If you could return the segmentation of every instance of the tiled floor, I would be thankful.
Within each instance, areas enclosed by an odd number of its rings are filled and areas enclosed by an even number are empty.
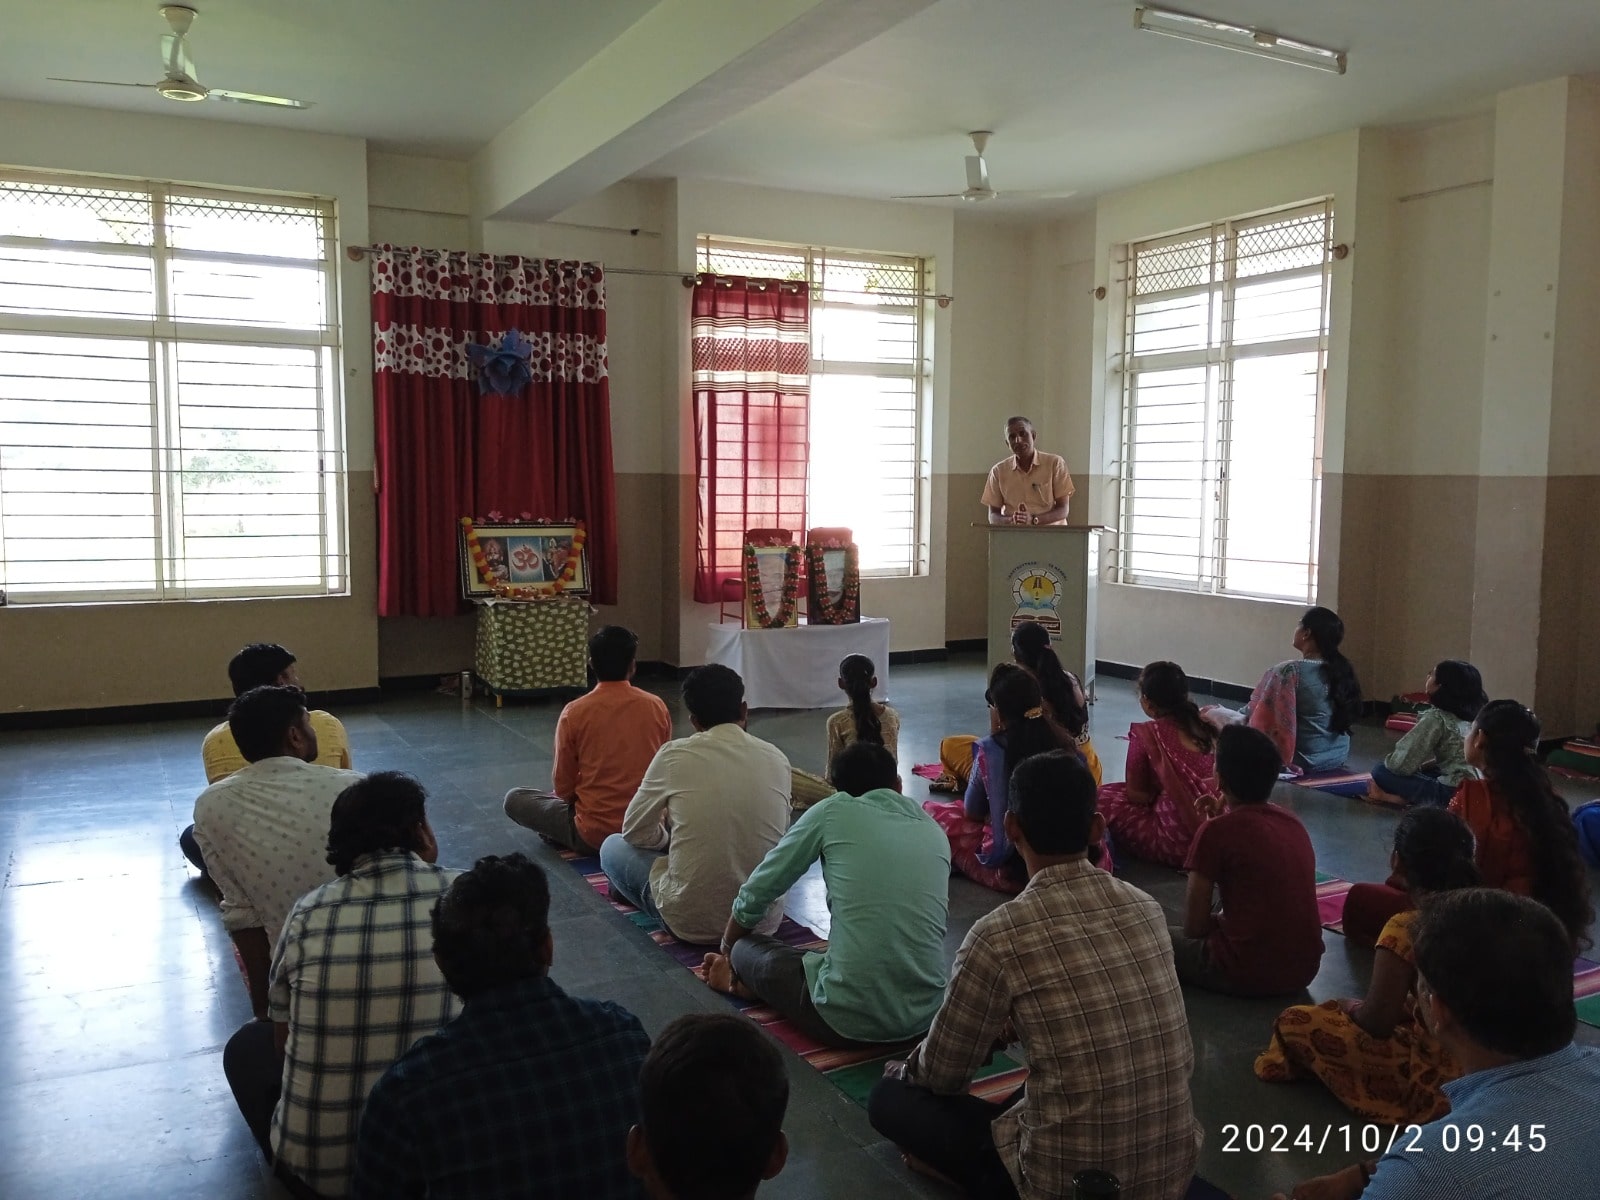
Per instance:
[[[186,867],[174,844],[203,782],[198,753],[205,720],[0,735],[0,1025],[9,1035],[9,1052],[0,1056],[0,1196],[9,1198],[264,1197],[278,1195],[232,1103],[221,1072],[220,1047],[250,1011],[209,891]],[[359,767],[409,770],[427,785],[443,863],[466,865],[483,853],[523,849],[547,864],[552,882],[556,979],[569,990],[616,1000],[634,1011],[653,1033],[679,1013],[723,1004],[620,918],[547,848],[503,818],[499,797],[513,783],[547,784],[556,705],[468,706],[445,696],[407,695],[342,713]],[[1201,1173],[1241,1197],[1262,1197],[1303,1175],[1344,1162],[1343,1153],[1248,1156],[1223,1150],[1225,1124],[1346,1125],[1352,1120],[1316,1086],[1273,1087],[1254,1080],[1250,1065],[1281,1002],[1241,1002],[1191,992],[1188,1002],[1197,1059],[1193,1093],[1207,1134]],[[907,1174],[855,1105],[795,1059],[788,1168],[761,1195],[775,1197],[938,1195],[939,1190]],[[975,658],[893,670],[893,699],[902,714],[902,764],[931,761],[941,734],[982,727],[982,665]],[[1384,877],[1394,815],[1353,802],[1282,787],[1279,799],[1307,821],[1325,869],[1355,879]],[[799,766],[820,766],[823,713],[757,713],[751,729],[781,746]],[[1115,740],[1136,714],[1131,685],[1104,680],[1093,723],[1108,779],[1121,778],[1124,743]],[[1316,1000],[1363,991],[1372,956],[1329,934],[1328,953],[1310,994]],[[952,882],[948,952],[999,898],[958,878]],[[1177,914],[1183,886],[1179,873],[1135,864],[1127,875]],[[791,914],[824,931],[828,919],[818,876],[792,893]],[[1391,735],[1359,731],[1356,762],[1380,754]],[[688,729],[673,687],[663,686],[681,733]],[[1574,800],[1598,790],[1562,786]]]

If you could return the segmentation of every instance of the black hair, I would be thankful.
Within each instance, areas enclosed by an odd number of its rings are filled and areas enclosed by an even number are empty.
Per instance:
[[[1475,861],[1475,842],[1471,830],[1461,818],[1445,809],[1428,806],[1414,806],[1403,813],[1396,827],[1393,845],[1400,869],[1409,890],[1430,895],[1478,885],[1481,881]]]
[[[1273,741],[1265,733],[1246,725],[1227,725],[1217,733],[1215,752],[1215,770],[1222,788],[1233,801],[1244,804],[1263,803],[1269,798],[1283,769],[1283,761]]]
[[[356,860],[363,855],[395,850],[420,851],[423,845],[419,832],[425,821],[426,791],[417,780],[403,772],[385,771],[371,774],[345,788],[336,799],[331,810],[326,858],[340,876],[350,874]]]
[[[612,682],[626,680],[637,655],[638,636],[624,626],[608,625],[598,630],[588,641],[588,658],[598,680]]]
[[[545,972],[542,949],[549,932],[549,886],[543,869],[518,852],[505,856],[486,856],[454,881],[432,909],[433,952],[450,990],[465,1001],[496,987],[535,977]]]
[[[986,698],[999,715],[1003,727],[994,737],[1004,751],[1007,781],[1011,778],[1020,763],[1035,755],[1062,748],[1072,740],[1045,716],[1038,682],[1030,673],[1013,665],[1001,663],[993,670]]]
[[[1559,918],[1539,902],[1498,889],[1481,887],[1455,890],[1433,898],[1422,907],[1413,929],[1415,967],[1429,989],[1442,1001],[1472,1040],[1487,1050],[1525,1060],[1553,1053],[1570,1044],[1576,1031],[1571,941]]]
[[[720,664],[710,664],[692,669],[682,684],[682,696],[688,710],[704,730],[718,725],[739,722],[744,698],[744,684],[738,673]]]
[[[782,1057],[768,1037],[748,1018],[730,1013],[696,1013],[678,1017],[665,1028],[650,1049],[640,1074],[640,1105],[643,1136],[657,1175],[673,1196],[686,1200],[736,1200],[753,1194],[763,1178],[781,1133],[789,1096],[789,1080]]]
[[[1097,802],[1097,788],[1092,774],[1079,756],[1070,750],[1057,749],[1031,757],[1017,767],[1009,784],[1008,807],[1028,845],[1039,855],[1071,855],[1086,851]]]
[[[1048,631],[1038,622],[1026,621],[1018,624],[1012,633],[1012,650],[1017,663],[1031,673],[1037,681],[1044,705],[1054,720],[1075,739],[1084,734],[1088,721],[1088,707],[1078,698],[1082,688],[1071,673],[1065,670],[1051,645]]]
[[[246,646],[235,654],[228,664],[229,679],[236,697],[254,688],[276,684],[281,674],[297,661],[296,657],[281,645],[270,643],[255,643]]]
[[[281,755],[288,732],[306,716],[306,698],[304,692],[293,686],[263,685],[246,691],[234,700],[228,711],[228,726],[241,755],[248,764]]]
[[[882,744],[857,740],[847,745],[835,755],[829,769],[829,781],[838,790],[853,796],[859,796],[876,789],[895,789],[898,771],[895,759]]]
[[[1353,665],[1339,650],[1345,631],[1343,622],[1332,610],[1319,606],[1307,610],[1299,623],[1312,639],[1322,663],[1324,678],[1329,690],[1332,711],[1330,726],[1333,732],[1339,734],[1348,733],[1362,713],[1363,705],[1361,687]]]
[[[1579,851],[1574,827],[1567,804],[1555,791],[1536,753],[1542,728],[1537,715],[1514,699],[1489,701],[1479,713],[1473,726],[1482,736],[1486,778],[1491,788],[1505,800],[1516,824],[1528,839],[1535,869],[1533,897],[1547,906],[1564,923],[1575,946],[1582,947],[1590,944],[1586,932],[1592,918],[1587,872]]]
[[[845,657],[839,665],[839,678],[850,701],[850,708],[856,732],[856,740],[884,744],[881,723],[871,695],[871,685],[876,675],[875,665],[870,658],[860,654],[852,654]]]
[[[1138,690],[1158,716],[1174,719],[1203,752],[1212,752],[1217,731],[1202,718],[1190,695],[1187,676],[1178,664],[1165,660],[1148,663],[1141,671],[1138,680]]]
[[[1462,660],[1442,660],[1432,669],[1437,690],[1428,698],[1431,705],[1461,720],[1473,722],[1488,701],[1478,668]]]

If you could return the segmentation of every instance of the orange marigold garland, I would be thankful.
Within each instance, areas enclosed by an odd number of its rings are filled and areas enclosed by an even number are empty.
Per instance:
[[[809,585],[809,610],[808,621],[812,624],[840,625],[858,620],[860,583],[858,549],[854,542],[842,546],[813,543],[807,546]],[[846,557],[839,601],[835,603],[830,599],[827,585],[825,551],[843,549]]]
[[[775,616],[769,612],[761,582],[758,561],[754,546],[747,544],[743,552],[745,588],[752,614],[759,628],[772,629],[786,627],[794,618],[797,609],[801,558],[799,546],[789,545],[786,549],[782,593],[779,611]]]
[[[571,553],[557,580],[541,584],[513,586],[500,580],[491,572],[481,547],[473,520],[465,517],[461,519],[474,568],[480,580],[486,582],[497,598],[521,601],[555,599],[574,581],[586,535],[586,526],[581,522],[570,522],[574,527]],[[552,522],[528,522],[531,529]]]

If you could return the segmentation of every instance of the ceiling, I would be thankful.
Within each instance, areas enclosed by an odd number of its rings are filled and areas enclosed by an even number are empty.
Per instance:
[[[1092,195],[1205,163],[1363,124],[1408,122],[1484,108],[1498,89],[1563,74],[1600,72],[1600,1],[1578,0],[1181,0],[1178,6],[1349,51],[1349,74],[1339,77],[1134,31],[1131,0],[942,0],[660,158],[639,177],[705,177],[824,193],[871,197],[961,190],[967,129],[993,129],[987,159],[1000,201],[970,209],[989,214],[1050,212],[1083,204]],[[0,98],[95,106],[365,137],[384,150],[465,159],[653,7],[654,0],[202,0],[190,41],[201,79],[211,86],[303,97],[316,107],[298,113],[219,103],[177,105],[148,91],[48,83],[48,74],[153,83],[160,75],[158,0],[29,0],[7,4],[0,46]],[[1018,190],[1078,193],[1067,202],[1005,197]]]
[[[1362,125],[1407,122],[1488,107],[1496,90],[1563,74],[1600,72],[1600,1],[1574,0],[1181,0],[1172,6],[1349,51],[1349,72],[1342,77],[1140,32],[1133,28],[1134,0],[944,0],[662,158],[641,177],[709,177],[768,186],[865,197],[962,190],[968,129],[994,130],[986,158],[1000,201],[965,207],[985,215],[1070,209],[1092,195],[1226,158]],[[1006,190],[1077,190],[1076,202],[1006,199]]]
[[[211,87],[310,99],[316,106],[300,113],[218,102],[179,104],[150,92],[46,82],[49,75],[153,83],[163,75],[159,38],[169,30],[155,0],[21,0],[6,4],[0,34],[0,98],[103,107],[364,137],[394,151],[465,159],[653,7],[657,0],[184,0],[200,11],[188,38],[199,78]]]

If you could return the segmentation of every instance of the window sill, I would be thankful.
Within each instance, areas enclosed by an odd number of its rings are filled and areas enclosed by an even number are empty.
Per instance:
[[[1202,591],[1198,589],[1145,582],[1130,582],[1118,581],[1106,574],[1101,577],[1103,586],[1164,595],[1190,597],[1197,600],[1210,601],[1239,602],[1272,606],[1301,612],[1316,602],[1298,598],[1271,597],[1244,593]]]
[[[128,598],[71,598],[18,601],[8,599],[5,603],[0,603],[0,612],[25,611],[53,611],[67,609],[129,608],[133,607],[170,608],[187,605],[243,602],[348,600],[352,594],[348,590],[340,592],[292,592],[238,596],[189,597],[172,599]]]

